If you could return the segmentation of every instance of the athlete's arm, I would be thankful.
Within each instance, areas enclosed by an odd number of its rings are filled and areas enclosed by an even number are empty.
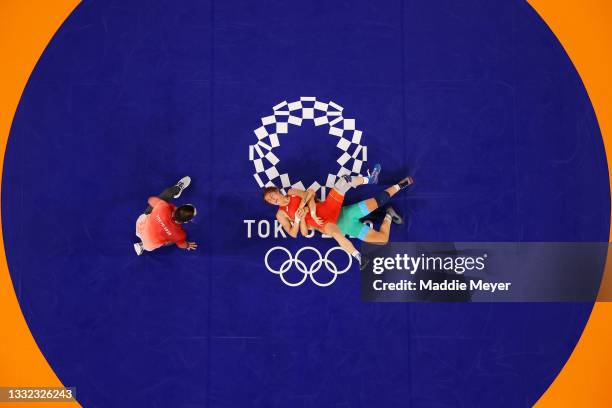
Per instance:
[[[306,191],[294,188],[290,188],[287,192],[287,194],[291,196],[292,195],[298,196],[302,198],[305,196],[306,192]]]
[[[307,205],[310,209],[311,214],[315,211],[316,207],[316,203],[315,199],[316,195],[315,191],[311,189],[307,189],[306,196],[302,198],[302,206]]]
[[[276,215],[276,219],[281,223],[281,225],[287,234],[293,238],[296,238],[300,227],[301,219],[298,214],[304,211],[299,209],[296,213],[296,218],[293,223],[291,221],[287,214],[283,211],[278,211]]]
[[[314,190],[310,189],[305,191],[293,188],[288,190],[288,195],[300,196],[301,200],[298,209],[302,209],[307,205],[315,205],[315,194]]]
[[[301,222],[300,225],[300,232],[302,236],[307,237],[309,234],[309,228],[306,222]],[[304,209],[304,216],[306,213],[306,209]]]
[[[312,193],[311,194],[308,198],[308,208],[310,212],[310,214],[312,218],[317,224],[321,226],[324,224],[324,220],[316,215],[316,195],[314,191],[315,190],[307,190]]]
[[[311,216],[315,221],[319,225],[323,225],[324,223],[323,219],[317,216],[316,211],[316,194],[314,190],[308,189],[302,199],[298,208],[305,208],[310,211]]]
[[[322,226],[324,224],[324,220],[316,215],[316,194],[314,190],[310,189],[306,191],[295,189],[293,188],[288,191],[288,195],[295,195],[301,197],[300,203],[298,207],[298,210],[305,208],[310,211],[311,216],[315,221],[318,225]]]

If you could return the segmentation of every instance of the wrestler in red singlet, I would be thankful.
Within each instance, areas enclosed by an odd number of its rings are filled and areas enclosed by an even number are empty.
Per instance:
[[[322,219],[323,219],[324,225],[318,225],[308,212],[304,218],[308,225],[314,227],[312,228],[320,229],[327,223],[335,223],[340,213],[345,196],[333,188],[327,197],[325,201],[319,202],[316,203],[316,215]],[[290,195],[289,197],[290,201],[288,205],[280,207],[280,209],[287,213],[291,219],[295,219],[295,213],[297,210],[302,199],[296,195]]]

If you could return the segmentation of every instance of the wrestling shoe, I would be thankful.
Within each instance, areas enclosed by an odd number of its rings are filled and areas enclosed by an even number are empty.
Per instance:
[[[178,193],[173,196],[173,198],[179,198],[183,190],[187,188],[190,184],[191,183],[191,179],[189,176],[185,176],[177,182],[176,186],[180,188],[179,189]]]
[[[404,223],[403,218],[395,211],[393,207],[388,207],[386,210],[386,214],[390,216],[393,223],[399,225]]]
[[[360,271],[364,271],[369,263],[370,263],[370,258],[364,255],[361,255],[359,265]]]
[[[396,184],[399,186],[400,190],[402,190],[408,187],[414,183],[414,179],[410,176],[407,176]]]
[[[139,243],[134,243],[134,249],[137,255],[140,256],[144,251],[144,247],[142,242],[137,242]]]
[[[368,176],[367,175],[368,183],[369,184],[377,184],[378,182],[378,177],[381,171],[381,165],[379,164],[375,164],[374,168],[373,168],[371,173],[369,169],[367,172]]]

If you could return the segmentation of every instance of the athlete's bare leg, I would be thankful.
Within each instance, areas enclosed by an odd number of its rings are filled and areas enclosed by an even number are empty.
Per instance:
[[[350,188],[359,186],[365,184],[378,184],[378,177],[381,171],[381,165],[376,163],[371,172],[368,170],[368,176],[349,176],[347,175],[339,177],[336,182],[335,187],[340,193],[345,194]]]
[[[392,218],[390,215],[386,215],[381,225],[379,230],[370,229],[367,233],[364,238],[364,242],[378,244],[383,245],[388,244],[392,220]]]
[[[383,201],[387,200],[401,190],[413,184],[414,180],[410,177],[406,177],[396,184],[383,191],[389,195],[386,197],[383,196],[383,199],[375,198],[371,198],[364,201],[367,209],[371,212],[377,209],[380,205],[384,205]]]
[[[365,183],[364,177],[358,176],[351,176],[351,183],[350,181],[351,186],[356,187]]]
[[[343,249],[347,252],[352,255],[353,253],[358,252],[350,240],[347,239],[337,226],[336,224],[331,223],[327,223],[324,227],[322,232],[327,235],[332,236]]]
[[[361,268],[365,267],[365,265],[370,261],[366,258],[362,258],[361,254],[354,246],[351,241],[347,239],[341,231],[336,224],[327,223],[324,227],[322,232],[333,237],[339,245],[342,248],[350,255],[356,259],[359,263]]]
[[[341,195],[345,195],[350,188],[354,188],[364,184],[368,184],[368,178],[360,176],[341,176],[336,182],[333,188],[341,194]]]

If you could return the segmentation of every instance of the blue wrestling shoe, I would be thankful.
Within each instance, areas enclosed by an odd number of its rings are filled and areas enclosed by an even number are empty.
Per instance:
[[[376,163],[371,173],[369,169],[367,172],[368,176],[367,175],[368,183],[369,184],[377,184],[378,182],[378,177],[381,171],[381,165]]]

